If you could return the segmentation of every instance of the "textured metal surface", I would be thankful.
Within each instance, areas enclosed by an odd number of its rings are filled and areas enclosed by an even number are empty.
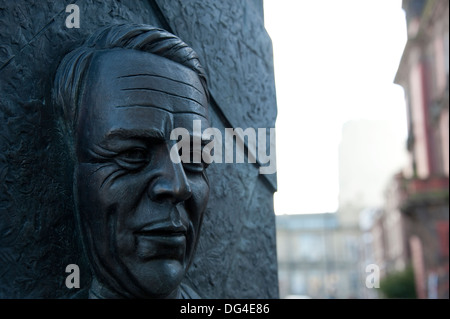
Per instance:
[[[127,22],[142,23],[168,28],[197,50],[207,70],[212,94],[218,105],[213,105],[212,122],[213,127],[273,127],[276,113],[273,71],[270,41],[263,28],[262,1],[158,1],[158,5],[152,1],[72,1],[81,7],[81,29],[68,29],[63,25],[66,17],[65,4],[52,1],[10,1],[0,0],[0,153],[0,298],[63,298],[72,296],[75,292],[64,287],[66,265],[73,263],[80,265],[82,287],[88,284],[90,276],[83,257],[74,225],[71,182],[63,177],[67,159],[61,158],[59,135],[55,133],[50,103],[50,91],[55,71],[61,58],[80,43],[97,28],[106,24]],[[205,218],[197,254],[187,280],[204,298],[274,298],[278,297],[275,237],[275,225],[272,196],[275,184],[274,177],[258,175],[258,167],[252,164],[214,164],[208,169],[211,182],[211,197]]]
[[[220,1],[210,1],[196,0],[182,1],[178,0],[172,1],[156,0],[172,31],[193,47],[202,59],[202,63],[208,72],[210,90],[220,109],[231,126],[243,128],[267,128],[274,127],[277,112],[273,68],[272,46],[271,41],[264,27],[263,10],[263,0],[256,0],[236,1],[232,0]],[[264,176],[271,184],[276,189],[276,174]]]

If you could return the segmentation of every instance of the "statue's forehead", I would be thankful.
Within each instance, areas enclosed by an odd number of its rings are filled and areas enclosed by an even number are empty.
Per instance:
[[[170,60],[149,53],[131,50],[118,49],[103,52],[94,56],[89,74],[87,87],[88,93],[95,105],[110,108],[150,107],[160,109],[174,114],[193,113],[208,118],[208,103],[206,94],[198,76],[195,72],[184,66]]]
[[[181,64],[157,55],[141,51],[125,49],[113,49],[101,51],[95,54],[92,63],[96,75],[109,82],[117,79],[121,79],[136,76],[153,76],[175,81],[192,87],[204,93],[202,84],[197,74],[192,70]]]

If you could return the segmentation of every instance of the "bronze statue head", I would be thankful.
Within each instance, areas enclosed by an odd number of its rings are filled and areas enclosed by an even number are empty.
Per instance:
[[[59,66],[55,79],[53,98],[63,136],[74,161],[73,184],[75,209],[85,251],[90,262],[94,277],[90,292],[91,298],[175,298],[184,297],[180,285],[192,260],[209,194],[209,184],[205,171],[206,163],[174,163],[170,158],[170,149],[176,142],[169,138],[172,130],[183,126],[192,134],[192,122],[199,119],[204,127],[209,127],[208,112],[209,98],[204,71],[195,52],[180,39],[166,31],[147,25],[124,24],[106,27],[93,34],[83,45],[66,55]]]

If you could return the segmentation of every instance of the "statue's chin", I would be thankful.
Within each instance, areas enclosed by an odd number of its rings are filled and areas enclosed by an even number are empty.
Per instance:
[[[157,259],[134,265],[130,265],[128,268],[130,272],[139,286],[144,291],[144,295],[138,296],[142,298],[176,298],[175,294],[185,275],[185,264],[177,260],[169,259]]]
[[[117,286],[104,281],[116,281],[108,275],[100,277],[104,278],[100,281],[95,277],[91,286],[91,292],[94,298],[105,299],[138,298],[179,298],[179,287],[185,275],[185,268],[179,261],[173,260],[158,260],[148,261],[144,264],[136,264],[130,265],[126,271],[130,275],[129,280],[122,280]]]

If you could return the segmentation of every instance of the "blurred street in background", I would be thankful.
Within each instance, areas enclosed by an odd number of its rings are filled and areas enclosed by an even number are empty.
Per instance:
[[[322,178],[318,169],[305,165],[318,177],[308,190],[289,186],[290,196],[283,187],[283,164],[279,169],[279,192],[283,202],[276,207],[277,221],[277,245],[280,293],[280,298],[411,298],[434,299],[449,298],[449,0],[402,0],[401,6],[405,14],[407,41],[391,84],[401,86],[404,92],[404,103],[391,107],[393,113],[402,108],[407,108],[402,123],[383,118],[373,119],[362,116],[345,120],[341,128],[338,149],[329,150],[338,154],[325,158],[332,165],[337,158],[338,178],[337,209],[320,212],[285,210],[287,197],[294,197],[297,202],[311,198],[320,198],[319,187],[334,181]],[[305,158],[315,151],[296,143]],[[407,135],[398,137],[397,128],[406,125]],[[368,103],[379,99],[376,91],[366,97]],[[267,28],[274,42],[275,59],[277,56],[277,38]],[[283,115],[284,99],[283,94],[279,100],[279,114]],[[278,163],[284,163],[282,149],[278,154]],[[303,86],[298,89],[299,96],[310,88]],[[277,91],[284,92],[279,86],[282,82],[277,74]],[[380,62],[367,60],[361,66],[376,64]],[[379,49],[389,55],[390,46]],[[378,16],[378,24],[383,25],[383,16]],[[337,104],[332,106],[339,110],[343,105]],[[317,82],[311,81],[310,86],[318,86]],[[295,107],[307,108],[311,105],[300,105]],[[369,16],[373,12],[358,12]],[[308,138],[313,141],[316,135],[312,134]],[[322,86],[325,96],[328,89]],[[318,206],[324,203],[316,200]],[[362,106],[367,102],[360,100]]]

